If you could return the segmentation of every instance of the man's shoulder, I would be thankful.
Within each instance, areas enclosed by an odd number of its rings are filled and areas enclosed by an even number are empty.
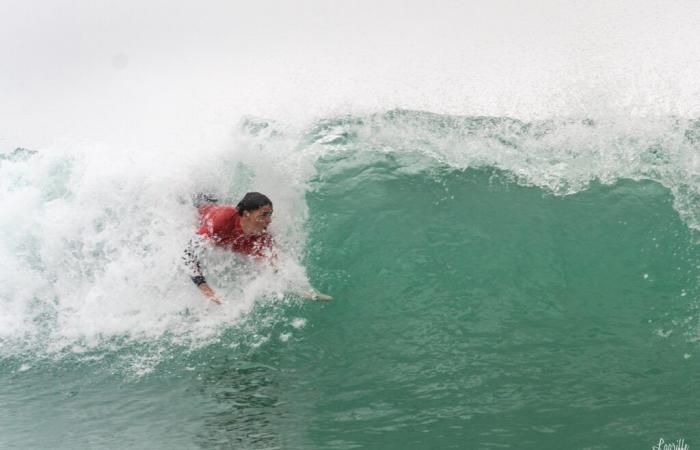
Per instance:
[[[199,207],[199,211],[202,216],[215,216],[224,218],[225,217],[231,218],[237,215],[237,212],[235,207],[231,205],[208,205],[200,208]]]
[[[235,207],[227,205],[213,205],[200,209],[200,223],[210,228],[215,234],[220,233],[227,229],[236,228],[238,223],[238,215]]]

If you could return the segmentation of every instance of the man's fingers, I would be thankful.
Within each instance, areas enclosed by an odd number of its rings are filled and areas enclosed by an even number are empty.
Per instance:
[[[219,297],[212,293],[211,294],[207,294],[207,297],[213,302],[220,305],[224,303],[223,302]]]

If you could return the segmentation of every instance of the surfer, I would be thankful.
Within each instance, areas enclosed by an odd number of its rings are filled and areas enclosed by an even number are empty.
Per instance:
[[[209,299],[215,303],[222,304],[222,300],[208,284],[202,272],[199,260],[199,249],[208,242],[231,251],[247,255],[258,260],[265,261],[274,264],[275,259],[274,248],[274,240],[267,230],[272,220],[273,206],[271,200],[263,194],[256,192],[248,192],[235,207],[230,205],[219,205],[217,200],[207,195],[199,195],[196,201],[200,219],[197,235],[191,239],[185,251],[184,259],[192,280],[202,293]],[[310,299],[329,301],[332,297],[315,292],[306,292],[300,295]]]

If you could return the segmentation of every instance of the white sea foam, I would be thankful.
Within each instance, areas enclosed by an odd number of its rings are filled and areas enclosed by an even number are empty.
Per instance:
[[[91,145],[58,145],[43,150],[23,160],[0,160],[0,266],[3,276],[0,291],[0,337],[4,341],[3,352],[19,351],[27,347],[55,354],[68,350],[76,354],[114,339],[156,339],[166,335],[176,341],[190,342],[209,339],[224,325],[235,324],[260,297],[277,297],[291,286],[309,286],[301,263],[305,237],[302,226],[306,218],[303,181],[310,170],[287,143],[267,136],[264,147],[244,137],[218,149],[204,149],[196,154],[166,154],[148,150],[119,150]],[[267,193],[276,204],[272,229],[280,248],[278,273],[222,251],[212,251],[206,262],[212,284],[226,301],[223,307],[208,303],[189,280],[182,268],[182,252],[195,229],[196,213],[190,197],[201,190],[219,195],[223,201],[236,202],[241,194],[252,189]]]

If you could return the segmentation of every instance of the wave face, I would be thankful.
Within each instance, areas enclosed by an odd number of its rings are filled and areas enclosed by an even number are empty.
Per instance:
[[[0,446],[220,448],[234,442],[242,448],[461,448],[466,444],[523,448],[639,448],[676,437],[700,441],[694,422],[698,399],[688,395],[698,368],[698,309],[700,253],[696,234],[700,224],[700,122],[675,117],[524,121],[507,118],[449,116],[395,109],[377,114],[328,118],[302,128],[251,118],[245,119],[232,143],[192,154],[104,149],[72,145],[17,151],[0,159],[0,231],[2,398],[12,414],[0,419]],[[179,259],[196,220],[190,199],[196,192],[210,192],[232,202],[252,188],[267,193],[275,203],[274,227],[283,255],[278,275],[225,254],[209,254],[210,273],[228,301],[222,308],[207,305],[183,273]],[[287,293],[289,284],[311,284],[336,298],[328,306],[302,301]],[[28,433],[38,418],[48,425],[39,433]]]

